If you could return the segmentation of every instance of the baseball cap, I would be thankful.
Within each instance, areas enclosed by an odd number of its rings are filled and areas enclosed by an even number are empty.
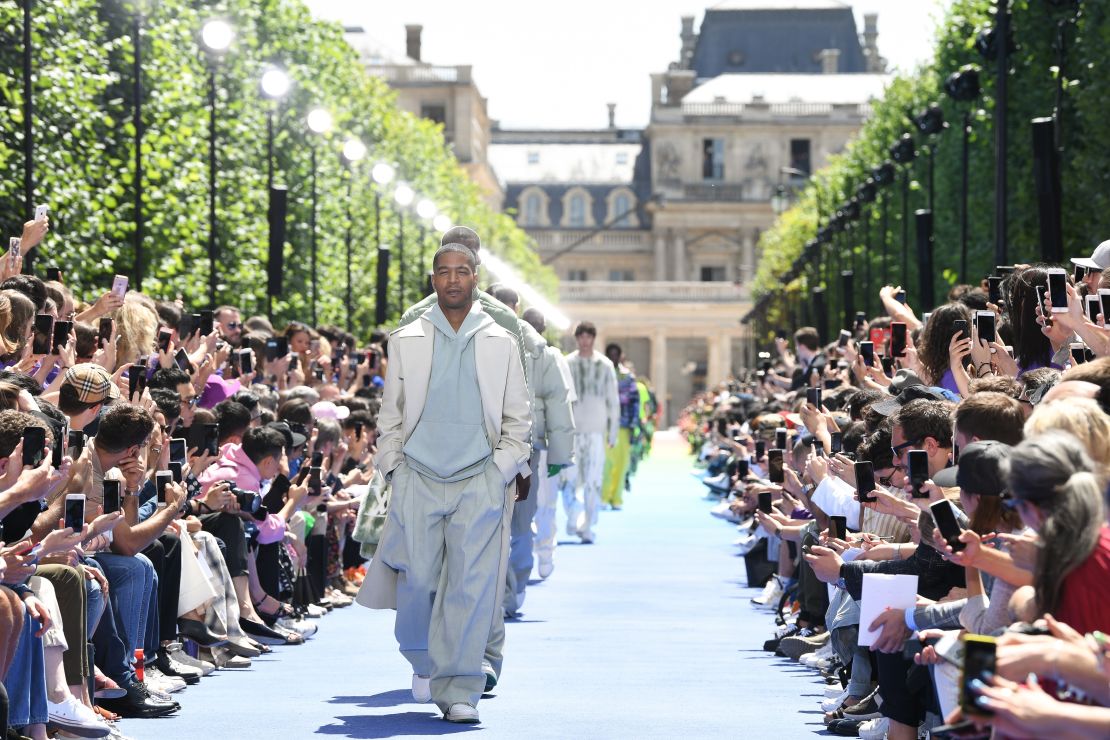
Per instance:
[[[970,493],[985,496],[1000,496],[1006,488],[1004,467],[1013,449],[1009,444],[994,440],[984,440],[971,443],[961,449],[958,465],[944,469],[932,477],[935,484],[943,488],[958,487]]]
[[[221,402],[229,398],[242,389],[239,379],[225,379],[217,375],[210,375],[206,382],[204,390],[198,403],[200,408],[211,409]]]
[[[74,388],[79,401],[86,404],[92,404],[101,403],[109,399],[115,400],[120,398],[120,393],[107,370],[100,366],[92,363],[82,363],[73,366],[67,370],[63,378],[63,385],[68,385]]]
[[[307,437],[303,434],[293,431],[288,423],[281,421],[277,421],[267,424],[267,427],[274,429],[283,435],[285,439],[285,445],[288,450],[304,445],[307,441]]]
[[[340,420],[346,419],[350,413],[350,409],[345,406],[338,406],[332,402],[328,401],[319,401],[311,407],[312,415],[317,418]]]
[[[950,400],[942,389],[936,387],[921,385],[911,385],[906,387],[895,397],[873,404],[870,409],[884,416],[892,416],[903,406],[915,400],[922,399],[940,401]]]
[[[1078,265],[1094,270],[1102,270],[1110,267],[1110,240],[1105,240],[1095,248],[1090,257],[1071,258],[1072,263]]]

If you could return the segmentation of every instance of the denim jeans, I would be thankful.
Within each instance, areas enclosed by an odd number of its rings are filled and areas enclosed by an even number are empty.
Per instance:
[[[121,635],[132,656],[136,649],[144,648],[147,634],[147,624],[153,602],[156,606],[155,576],[153,567],[149,560],[140,554],[127,556],[104,552],[96,554],[94,558],[102,567],[110,586],[109,597],[116,608],[116,613],[120,620]]]
[[[42,638],[34,635],[40,628],[41,624],[28,613],[25,618],[19,641],[4,683],[9,697],[9,713],[8,722],[11,727],[23,727],[27,725],[46,723],[48,713],[46,679]]]

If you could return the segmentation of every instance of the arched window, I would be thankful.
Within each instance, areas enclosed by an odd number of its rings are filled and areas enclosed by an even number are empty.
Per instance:
[[[637,228],[639,224],[635,209],[637,202],[635,195],[631,190],[625,187],[619,187],[609,192],[607,197],[608,207],[607,220],[613,222],[616,227],[623,228]]]
[[[540,197],[536,194],[530,194],[525,198],[524,219],[524,225],[529,226],[539,226],[541,220],[540,216],[542,205]]]
[[[580,194],[575,194],[570,197],[569,204],[567,222],[570,227],[583,227],[586,223],[586,204],[585,197]]]

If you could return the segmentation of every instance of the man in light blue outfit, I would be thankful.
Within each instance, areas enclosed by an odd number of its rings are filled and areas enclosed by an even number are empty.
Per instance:
[[[416,321],[392,333],[379,427],[378,467],[392,482],[390,512],[360,602],[375,608],[397,608],[395,631],[402,652],[413,666],[413,695],[419,702],[433,699],[450,722],[478,722],[476,704],[484,689],[483,655],[503,593],[510,483],[526,471],[531,450],[529,397],[515,339],[488,316],[473,298],[477,279],[474,255],[462,245],[442,246],[433,259],[433,283],[438,301]]]

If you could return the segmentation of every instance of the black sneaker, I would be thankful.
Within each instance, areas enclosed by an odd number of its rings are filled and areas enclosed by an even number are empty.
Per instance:
[[[779,630],[775,637],[765,642],[763,648],[765,651],[774,652],[778,650],[779,645],[784,638],[797,634],[802,628],[797,627],[797,625],[789,625]]]
[[[863,724],[863,720],[847,719],[840,719],[832,721],[829,725],[827,729],[835,735],[847,737],[859,737],[859,727]]]

